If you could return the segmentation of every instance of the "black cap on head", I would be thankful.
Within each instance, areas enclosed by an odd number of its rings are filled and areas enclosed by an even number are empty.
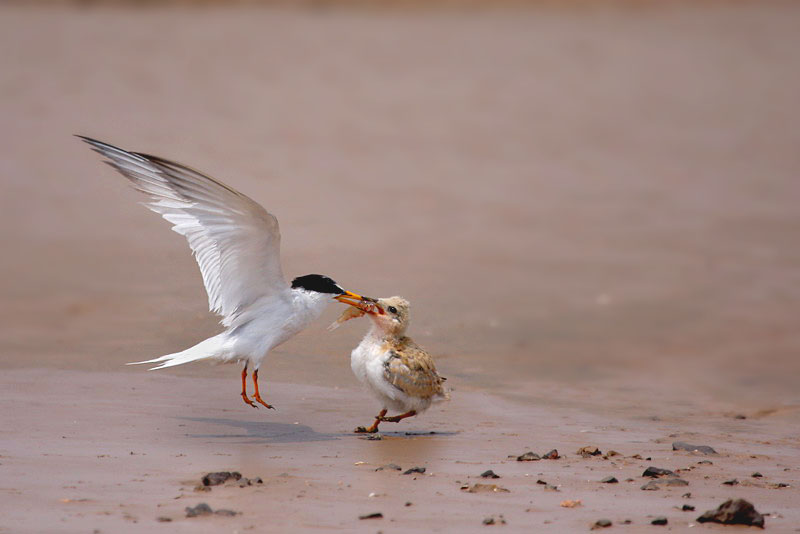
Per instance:
[[[327,276],[316,274],[310,274],[295,278],[292,282],[291,287],[294,289],[298,288],[316,292],[337,295],[344,294],[344,290],[333,280]]]

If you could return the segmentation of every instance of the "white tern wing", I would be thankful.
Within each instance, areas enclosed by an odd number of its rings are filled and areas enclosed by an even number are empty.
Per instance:
[[[136,189],[149,195],[151,200],[144,205],[173,224],[172,230],[186,237],[198,263],[209,299],[209,309],[222,316],[222,325],[229,326],[241,311],[261,297],[288,290],[280,265],[280,233],[277,219],[256,202],[215,179],[182,165],[157,157],[129,151],[86,137],[78,136],[90,145],[95,151],[108,158],[108,163],[127,178]]]

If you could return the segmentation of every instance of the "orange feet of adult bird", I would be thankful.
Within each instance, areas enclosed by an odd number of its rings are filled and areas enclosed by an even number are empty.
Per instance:
[[[270,409],[275,409],[273,406],[265,402],[261,397],[259,392],[258,377],[258,370],[255,370],[252,375],[253,383],[254,381],[255,392],[253,398],[255,401]],[[246,364],[241,374],[242,386],[241,395],[245,403],[255,408],[259,407],[247,396],[246,388],[247,366]]]

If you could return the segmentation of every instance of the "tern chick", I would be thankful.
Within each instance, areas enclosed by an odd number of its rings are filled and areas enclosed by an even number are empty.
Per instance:
[[[364,297],[359,303],[352,304],[356,309],[347,309],[331,328],[337,327],[345,321],[366,314],[372,321],[371,328],[361,342],[351,353],[351,368],[358,379],[383,405],[372,426],[355,428],[355,433],[375,433],[381,422],[397,422],[427,410],[434,401],[450,399],[443,387],[444,378],[437,373],[432,357],[409,337],[405,335],[409,322],[409,302],[398,296],[375,300]],[[385,416],[390,409],[401,414],[389,417]]]

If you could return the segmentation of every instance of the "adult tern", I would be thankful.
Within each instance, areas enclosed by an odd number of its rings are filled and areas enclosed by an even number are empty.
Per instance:
[[[224,331],[185,350],[134,364],[159,364],[151,369],[161,369],[200,360],[213,360],[228,363],[243,363],[241,397],[249,406],[256,407],[256,402],[268,408],[274,408],[262,399],[259,391],[258,370],[269,351],[286,341],[318,318],[327,305],[335,300],[353,305],[364,301],[360,295],[347,291],[329,277],[317,274],[296,277],[290,285],[285,282],[280,263],[280,233],[277,219],[256,202],[221,182],[181,164],[155,156],[125,150],[88,137],[78,136],[105,158],[106,162],[128,179],[132,186],[151,197],[144,205],[174,225],[171,229],[186,238],[199,266],[208,296],[210,310],[220,315]],[[248,367],[252,368],[253,399],[248,398],[246,382]]]

